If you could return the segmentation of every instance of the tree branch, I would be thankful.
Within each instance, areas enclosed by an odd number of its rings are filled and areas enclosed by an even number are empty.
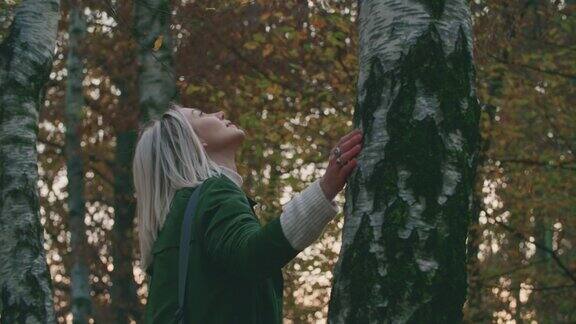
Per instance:
[[[547,286],[537,287],[506,287],[487,285],[481,285],[482,287],[487,288],[497,288],[510,291],[516,291],[522,289],[533,291],[557,290],[564,289],[576,289],[576,284],[566,284],[564,285]]]
[[[57,143],[50,142],[40,138],[38,138],[37,141],[38,142],[45,145],[49,147],[51,147],[55,149],[59,149],[62,151],[64,150],[64,146]]]
[[[100,162],[104,163],[107,167],[112,168],[113,166],[112,161],[100,158],[96,154],[92,153],[85,153],[87,156],[89,161],[92,162],[98,163]],[[42,139],[38,139],[38,142],[47,146],[64,151],[64,146],[57,143],[46,141]]]
[[[566,276],[576,284],[576,274],[571,271],[562,261],[557,253],[557,251],[550,248],[541,243],[536,241],[532,242],[522,233],[518,231],[510,226],[500,221],[495,220],[495,223],[501,226],[515,237],[520,239],[526,242],[534,244],[537,248],[549,254],[555,262],[559,268],[563,271]]]
[[[496,60],[498,62],[505,64],[519,67],[531,70],[538,72],[547,74],[557,76],[563,77],[569,79],[576,79],[576,74],[570,74],[562,72],[556,70],[552,70],[544,69],[536,67],[526,64],[513,62],[506,60],[503,59],[495,55],[488,53],[487,55],[492,58]]]
[[[547,259],[540,259],[525,265],[518,266],[499,273],[482,278],[479,278],[479,282],[487,281],[498,278],[505,275],[509,275],[517,271],[531,267],[537,264],[546,262],[549,260]]]
[[[553,165],[546,161],[533,160],[524,158],[493,158],[502,163],[512,163],[528,165],[542,167],[546,167],[563,169],[572,170],[576,170],[576,166],[572,166],[576,161],[572,160],[560,161],[555,161]]]
[[[560,131],[560,130],[556,124],[553,120],[552,117],[547,109],[542,109],[543,112],[548,122],[553,129],[556,135],[563,143],[559,143],[562,145],[566,148],[574,152],[576,151],[574,146],[570,144],[570,141],[566,140],[566,139]]]
[[[91,166],[90,170],[94,172],[98,177],[100,177],[102,181],[103,181],[110,186],[113,187],[114,183],[113,179],[111,179],[104,174],[104,173],[93,166]]]

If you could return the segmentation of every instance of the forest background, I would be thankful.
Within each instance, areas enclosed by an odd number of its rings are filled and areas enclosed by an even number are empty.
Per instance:
[[[474,61],[477,72],[477,89],[482,108],[482,158],[475,189],[483,202],[468,237],[469,269],[469,290],[465,310],[465,322],[558,323],[576,319],[576,171],[575,149],[576,101],[574,87],[576,80],[576,3],[568,1],[534,0],[476,0],[470,2],[474,29]],[[247,138],[238,158],[238,171],[244,178],[244,190],[259,203],[255,208],[263,223],[281,213],[282,205],[322,173],[331,146],[351,128],[356,95],[358,34],[356,1],[212,1],[176,0],[165,12],[170,16],[175,70],[163,69],[157,73],[170,73],[176,80],[179,103],[209,112],[225,110],[227,118],[246,130]],[[114,207],[119,198],[117,172],[119,167],[116,151],[118,140],[139,113],[137,28],[134,24],[133,1],[82,1],[80,12],[87,25],[78,49],[83,75],[81,85],[83,101],[78,128],[84,174],[85,226],[78,236],[86,240],[82,256],[89,268],[88,278],[92,319],[97,323],[141,321],[148,285],[139,266],[134,217],[124,212],[121,219]],[[71,15],[71,2],[63,1],[55,56],[40,115],[38,142],[40,211],[58,321],[63,323],[71,321],[71,231],[68,205],[65,110]],[[343,217],[339,214],[316,243],[305,250],[285,268],[284,318],[286,323],[325,322],[333,269],[338,256]],[[0,41],[7,35],[11,11],[20,1],[3,1],[0,10]],[[110,303],[114,294],[125,296],[122,302]],[[161,49],[163,39],[158,37],[152,46]],[[129,256],[114,263],[113,254]],[[336,198],[343,205],[342,194]]]

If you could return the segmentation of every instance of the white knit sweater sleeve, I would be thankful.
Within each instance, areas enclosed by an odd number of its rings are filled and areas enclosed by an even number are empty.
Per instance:
[[[329,201],[323,192],[320,186],[320,182],[320,178],[296,195],[282,207],[283,211],[280,217],[280,222],[284,234],[293,248],[300,251],[304,249],[315,241],[320,236],[328,222],[333,219],[335,215],[339,213],[339,207],[335,201]]]

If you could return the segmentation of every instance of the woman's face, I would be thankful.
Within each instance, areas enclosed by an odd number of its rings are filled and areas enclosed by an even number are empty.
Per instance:
[[[228,120],[224,118],[224,113],[221,111],[209,114],[195,108],[182,108],[190,123],[202,142],[205,143],[205,149],[209,152],[216,152],[226,150],[231,150],[235,151],[243,142],[245,135],[244,131],[233,124]]]

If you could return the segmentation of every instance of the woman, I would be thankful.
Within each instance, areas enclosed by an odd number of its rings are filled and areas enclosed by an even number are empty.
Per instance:
[[[281,268],[301,251],[317,239],[328,222],[338,213],[339,209],[333,199],[342,189],[357,163],[355,158],[361,149],[361,133],[357,129],[343,137],[331,155],[326,173],[284,205],[280,216],[261,226],[254,213],[253,206],[255,202],[242,191],[242,177],[237,173],[235,155],[245,139],[244,131],[225,119],[221,111],[209,114],[196,109],[173,105],[159,120],[152,121],[140,132],[133,163],[133,172],[136,196],[142,268],[150,275],[149,293],[145,315],[146,323],[175,323],[175,312],[178,306],[178,251],[182,219],[186,205],[194,189],[202,182],[192,230],[194,238],[190,248],[185,299],[184,318],[189,323],[282,323],[282,292],[283,286]]]

